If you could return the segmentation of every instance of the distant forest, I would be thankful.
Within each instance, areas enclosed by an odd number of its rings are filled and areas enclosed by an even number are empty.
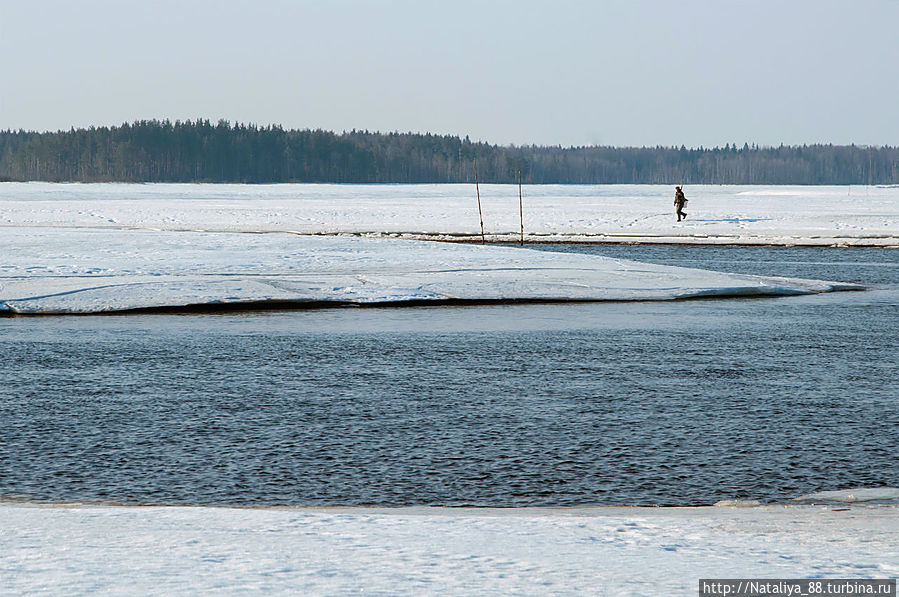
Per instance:
[[[320,130],[286,130],[277,125],[264,127],[226,122],[149,120],[108,127],[52,132],[0,131],[0,180],[45,181],[213,182],[246,183],[306,182],[347,183],[445,183],[474,182],[476,160],[480,182],[516,183],[520,171],[522,183],[753,184],[899,184],[899,148],[819,145],[767,147],[726,145],[722,148],[497,146],[454,136],[356,131],[337,133]]]

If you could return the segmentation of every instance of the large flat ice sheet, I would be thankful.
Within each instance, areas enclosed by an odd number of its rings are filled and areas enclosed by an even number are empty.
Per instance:
[[[328,185],[294,184],[277,185],[0,183],[0,226],[70,226],[172,230],[249,231],[292,231],[311,234],[354,234],[452,238],[480,236],[480,222],[474,185]],[[524,230],[528,240],[561,241],[711,243],[795,245],[899,246],[899,187],[777,186],[686,186],[688,220],[677,223],[673,205],[673,185],[536,185],[523,187]],[[480,193],[485,233],[492,239],[517,239],[520,231],[518,187],[511,185],[481,185]]]
[[[790,295],[859,288],[850,284],[720,273],[593,256],[494,246],[465,245],[416,241],[270,233],[265,234],[9,227],[0,236],[0,311],[10,313],[89,313],[195,305],[217,305],[242,303],[351,304],[452,301],[563,300],[666,300],[712,296]]]
[[[567,509],[246,509],[191,507],[55,507],[7,504],[0,507],[0,593],[20,595],[197,595],[220,594],[263,595],[696,595],[699,578],[893,578],[899,575],[899,510],[895,505],[870,507],[772,506],[748,508],[589,508]]]

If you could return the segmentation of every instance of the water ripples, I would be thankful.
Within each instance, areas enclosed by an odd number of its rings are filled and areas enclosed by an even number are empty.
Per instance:
[[[898,268],[882,266],[899,255],[889,252],[654,247],[589,249],[682,265],[714,267],[717,259],[737,263],[749,273],[832,278],[874,285],[881,293],[657,304],[530,305],[259,314],[0,320],[3,383],[0,392],[0,495],[33,499],[243,505],[452,505],[509,506],[609,504],[705,505],[727,499],[787,500],[798,495],[846,487],[899,485],[899,433]]]

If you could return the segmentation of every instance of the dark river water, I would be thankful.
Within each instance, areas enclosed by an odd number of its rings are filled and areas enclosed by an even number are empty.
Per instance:
[[[799,297],[658,302],[323,310],[229,314],[0,318],[0,496],[11,499],[104,501],[134,503],[265,505],[418,505],[551,506],[596,504],[699,505],[732,498],[780,502],[812,491],[899,485],[899,250],[637,246],[553,246],[542,250],[575,251],[717,270],[858,282],[870,290]]]

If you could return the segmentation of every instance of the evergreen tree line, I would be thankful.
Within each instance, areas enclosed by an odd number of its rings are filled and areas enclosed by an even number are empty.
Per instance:
[[[765,147],[744,145],[694,149],[670,147],[596,147],[497,146],[454,136],[356,131],[337,133],[320,130],[286,130],[279,126],[261,127],[227,122],[148,120],[111,127],[95,127],[56,132],[0,131],[0,180],[171,182],[229,182],[252,183],[299,182],[358,183],[444,183],[473,181],[476,160],[480,182],[517,183],[519,171],[523,183],[744,184],[899,184],[899,148],[819,145]]]

